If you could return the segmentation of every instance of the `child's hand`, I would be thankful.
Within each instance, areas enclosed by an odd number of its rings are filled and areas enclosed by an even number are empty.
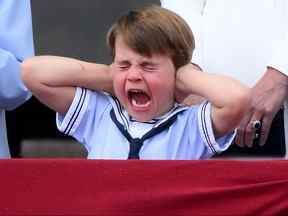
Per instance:
[[[202,96],[196,94],[192,94],[186,93],[182,85],[176,85],[175,94],[175,98],[176,102],[184,104],[189,106],[199,104],[205,100],[205,98],[201,97]],[[195,69],[197,72],[201,71],[201,68],[193,64],[187,64],[178,69],[177,73],[180,73],[185,70],[190,70],[192,74]],[[176,83],[178,83],[177,81]]]

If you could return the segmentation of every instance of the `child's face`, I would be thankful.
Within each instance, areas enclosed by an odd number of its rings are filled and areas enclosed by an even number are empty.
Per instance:
[[[121,36],[118,36],[115,44],[115,58],[113,63],[111,66],[113,77],[114,92],[121,103],[131,116],[138,121],[147,121],[163,114],[170,110],[174,103],[175,73],[175,67],[170,57],[165,55],[153,55],[150,57],[146,57],[138,54],[128,47],[121,38]]]

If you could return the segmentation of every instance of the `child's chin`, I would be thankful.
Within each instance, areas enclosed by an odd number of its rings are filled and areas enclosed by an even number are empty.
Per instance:
[[[140,122],[146,122],[152,120],[154,116],[151,115],[151,107],[150,105],[146,107],[136,107],[131,104],[130,103],[127,110],[129,114],[129,115],[133,117],[133,119],[134,119]]]
[[[134,114],[136,113],[130,115],[134,118],[132,119],[134,119],[139,122],[145,122],[149,121],[153,119],[153,116],[147,114],[147,113],[140,115],[142,114]]]

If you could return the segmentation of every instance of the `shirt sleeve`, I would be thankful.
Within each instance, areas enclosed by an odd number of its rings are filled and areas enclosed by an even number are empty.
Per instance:
[[[273,49],[271,58],[270,58],[267,66],[268,66],[272,67],[285,74],[286,75],[288,75],[288,62],[287,58],[288,54],[288,1],[286,0],[279,0],[276,2],[275,0],[275,5],[277,12],[278,17],[279,15],[279,22],[283,24],[281,24],[282,28],[278,33],[279,39],[273,43]]]
[[[93,91],[82,88],[77,87],[74,99],[73,100],[67,113],[63,116],[58,113],[56,115],[56,120],[57,128],[62,132],[67,135],[73,136],[76,139],[81,143],[86,144],[89,138],[94,131],[93,127],[95,127],[102,117],[103,113],[110,104],[108,98],[108,96],[103,93]]]
[[[173,11],[179,15],[187,22],[191,29],[193,33],[195,41],[195,49],[193,53],[192,60],[192,62],[200,67],[202,67],[203,63],[202,62],[202,52],[201,47],[204,47],[200,44],[202,44],[202,39],[203,17],[203,13],[205,8],[206,2],[206,0],[194,0],[190,1],[184,0],[161,0],[161,6],[172,11]]]
[[[198,125],[200,133],[201,138],[204,142],[205,145],[208,149],[208,153],[207,158],[211,157],[214,154],[219,153],[226,150],[230,146],[234,139],[236,134],[236,130],[221,137],[216,139],[213,131],[211,113],[211,104],[206,101],[200,105],[198,112]]]
[[[288,27],[287,30],[286,37],[281,40],[277,41],[272,54],[272,57],[268,65],[269,66],[274,68],[288,76],[288,58],[287,60],[288,52]],[[288,9],[287,12],[288,14]]]
[[[0,77],[0,109],[6,109],[8,110],[13,109],[25,102],[31,95],[23,83],[20,76],[20,63],[27,57],[34,55],[33,39],[32,28],[31,13],[30,0],[10,0],[8,1],[0,1]]]

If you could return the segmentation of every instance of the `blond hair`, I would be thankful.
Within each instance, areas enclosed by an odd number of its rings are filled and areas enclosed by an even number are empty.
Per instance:
[[[115,43],[117,36],[121,35],[125,43],[133,50],[141,55],[150,57],[154,54],[162,54],[170,56],[176,69],[190,62],[194,48],[194,38],[191,30],[188,25],[180,16],[169,10],[156,6],[150,6],[137,10],[131,11],[127,14],[120,17],[107,33],[107,43],[113,58],[115,57]]]

